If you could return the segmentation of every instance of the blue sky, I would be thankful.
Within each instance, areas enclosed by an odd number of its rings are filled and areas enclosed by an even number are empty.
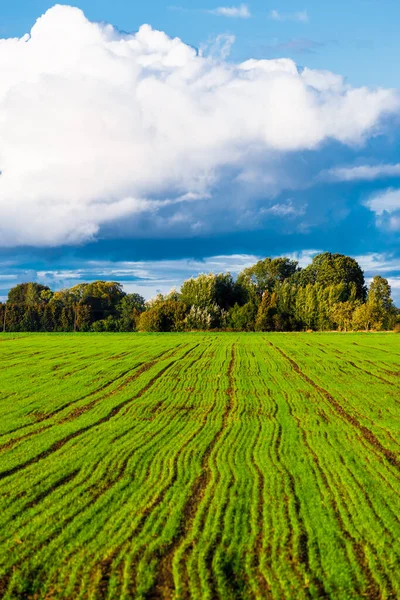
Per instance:
[[[145,22],[173,37],[181,37],[186,43],[198,47],[208,39],[221,33],[233,33],[237,38],[232,54],[232,60],[244,60],[249,57],[260,58],[270,58],[278,56],[288,56],[313,68],[326,69],[342,74],[355,85],[370,85],[398,87],[398,72],[393,63],[400,54],[400,39],[398,33],[398,25],[400,21],[400,4],[395,0],[338,0],[334,2],[321,2],[317,0],[284,0],[272,1],[256,0],[246,3],[253,18],[226,18],[206,13],[220,6],[241,6],[241,2],[237,3],[199,0],[198,4],[192,0],[174,1],[153,0],[146,2],[119,0],[84,0],[70,3],[81,8],[90,20],[105,21],[127,32],[135,31]],[[50,0],[4,0],[0,6],[0,36],[5,37],[20,36],[29,31],[36,19],[56,3]],[[305,11],[308,16],[308,22],[295,20],[295,14]],[[280,21],[269,18],[274,9],[285,18]]]
[[[400,305],[400,123],[399,80],[396,57],[400,55],[400,4],[394,1],[358,0],[323,3],[312,0],[304,2],[169,2],[82,1],[73,3],[84,13],[43,0],[17,1],[0,3],[0,241],[0,297],[4,297],[12,285],[31,278],[58,288],[84,280],[103,278],[121,280],[129,291],[139,291],[147,297],[168,289],[200,271],[230,269],[234,274],[261,256],[289,254],[306,264],[316,251],[341,251],[358,258],[368,277],[379,274],[389,277],[396,301]],[[23,37],[44,13],[29,39]]]

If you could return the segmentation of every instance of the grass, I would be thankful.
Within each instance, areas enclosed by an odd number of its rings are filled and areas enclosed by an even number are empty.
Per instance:
[[[0,337],[0,598],[62,599],[249,598],[267,599],[354,598],[393,599],[400,597],[400,504],[399,493],[400,465],[400,336],[385,334],[195,334],[5,334]]]

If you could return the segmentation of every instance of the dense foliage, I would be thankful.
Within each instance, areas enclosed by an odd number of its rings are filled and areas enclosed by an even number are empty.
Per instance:
[[[399,310],[393,304],[390,287],[386,279],[379,276],[374,277],[367,291],[363,271],[353,258],[326,252],[315,256],[311,264],[302,270],[296,261],[285,258],[267,258],[242,271],[236,280],[229,273],[200,275],[184,282],[179,292],[174,290],[166,296],[160,295],[147,302],[138,294],[125,294],[120,283],[99,281],[81,284],[53,293],[48,287],[35,283],[22,283],[10,290],[7,302],[0,305],[0,319],[4,331],[16,332],[21,331],[139,331],[158,332],[206,330],[263,331],[340,330],[389,330],[400,326]]]

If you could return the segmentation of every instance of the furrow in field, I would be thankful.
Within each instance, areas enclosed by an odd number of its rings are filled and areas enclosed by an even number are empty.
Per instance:
[[[186,525],[171,542],[169,546],[159,562],[156,577],[152,587],[146,596],[146,600],[161,598],[170,598],[175,589],[172,566],[175,553],[185,537],[187,532],[191,530],[197,513],[198,507],[204,495],[205,491],[211,482],[212,476],[209,466],[210,457],[216,445],[220,439],[227,425],[227,420],[232,409],[233,385],[232,375],[235,359],[235,347],[233,344],[231,352],[231,357],[228,369],[228,388],[226,393],[227,398],[220,428],[203,455],[201,466],[201,473],[192,487],[191,494],[182,511],[182,522]],[[182,596],[186,597],[188,593],[186,588]]]
[[[373,542],[374,536],[385,536],[391,546],[396,543],[392,531],[386,526],[393,518],[390,506],[387,505],[385,497],[379,500],[375,493],[366,493],[365,482],[374,482],[377,473],[372,472],[365,478],[365,468],[358,469],[359,461],[367,460],[371,453],[375,454],[375,448],[365,444],[368,454],[359,453],[359,444],[364,442],[364,438],[350,438],[337,426],[324,421],[317,426],[321,430],[311,435],[311,422],[315,422],[315,416],[318,412],[318,400],[316,399],[315,407],[309,404],[303,405],[294,403],[295,412],[294,416],[300,431],[303,442],[313,459],[314,469],[328,493],[327,499],[339,531],[344,531],[343,537],[348,543],[352,556],[348,556],[351,563],[354,556],[363,573],[363,580],[359,580],[357,595],[378,598],[382,590],[393,591],[391,580],[391,569],[386,567],[390,561],[390,551],[387,555],[384,548],[377,547]],[[365,519],[371,520],[375,533],[365,533]],[[382,458],[380,453],[376,452],[378,463],[374,468],[382,471]],[[349,459],[345,461],[340,451],[345,452]],[[353,464],[351,456],[357,456],[357,462]],[[323,444],[318,444],[322,434],[324,439]],[[341,440],[344,434],[349,442]],[[307,395],[308,399],[315,401],[311,395]],[[376,501],[378,508],[378,513],[375,507]],[[298,391],[304,395],[303,390]],[[317,443],[318,452],[315,447]]]
[[[76,408],[64,417],[57,422],[62,423],[70,421],[78,417],[92,409],[99,403],[112,396],[118,393],[138,378],[144,373],[152,368],[168,351],[162,353],[153,360],[147,363],[141,365],[137,371],[133,375],[128,377],[121,385],[104,395],[81,407]],[[175,355],[178,349],[175,349],[164,358],[169,358],[174,355]]]
[[[323,490],[328,479],[322,480],[317,469],[313,468],[318,478],[321,497],[319,501],[317,495],[311,493],[312,478],[309,479],[311,501],[317,503],[322,501],[324,506],[329,503],[332,517],[328,517],[325,510],[317,511],[305,502],[305,515],[312,541],[311,548],[314,554],[314,561],[317,556],[315,542],[317,538],[319,547],[320,543],[324,546],[322,528],[332,528],[329,523],[339,510],[343,512],[339,515],[342,522],[337,522],[336,528],[339,532],[343,528],[347,528],[351,537],[347,537],[348,552],[352,552],[347,559],[347,564],[354,564],[354,557],[356,557],[360,568],[353,566],[352,575],[360,571],[360,575],[355,581],[359,586],[357,594],[367,593],[372,599],[381,589],[391,590],[391,584],[387,580],[386,567],[379,567],[390,557],[390,553],[384,557],[381,550],[378,554],[374,545],[369,542],[373,539],[373,534],[365,539],[365,548],[361,545],[360,541],[363,537],[364,524],[361,515],[365,515],[365,518],[373,518],[368,504],[360,492],[360,488],[349,483],[344,462],[337,461],[337,467],[334,462],[340,457],[337,445],[331,445],[331,441],[336,442],[337,436],[343,437],[342,430],[330,420],[325,419],[318,423],[318,396],[309,393],[305,390],[298,390],[294,375],[287,372],[287,384],[294,389],[290,394],[290,402],[293,406],[289,413],[296,419],[297,424],[301,432],[304,424],[308,432],[312,427],[311,423],[317,424],[312,440],[313,444],[322,438],[324,440],[320,446],[322,462],[320,460],[321,469],[332,464],[324,475],[329,477],[330,481],[329,494],[333,496],[338,504],[333,508],[329,497]],[[334,589],[334,594],[343,592],[343,597],[347,597],[342,588],[337,588],[337,582],[330,580],[329,574],[326,570],[326,558],[322,554],[322,561],[317,571],[321,576],[323,582],[327,581],[328,596]],[[343,432],[348,441],[342,440],[340,448],[347,448],[348,443],[353,444],[355,453],[360,439],[349,437]],[[342,585],[352,586],[347,577],[347,583],[345,572],[343,572]],[[300,463],[294,472],[295,476],[300,475],[302,467]],[[378,535],[382,535],[382,529],[373,521]],[[319,521],[319,531],[316,537],[314,528]],[[311,510],[314,515],[311,521],[307,517]],[[390,515],[386,512],[385,517],[386,521],[390,520]],[[301,396],[308,398],[305,403],[300,400]],[[335,534],[336,543],[340,542],[340,538]],[[312,474],[312,461],[308,470]],[[302,447],[297,444],[299,455]],[[302,499],[304,495],[304,487],[302,486]],[[313,460],[317,456],[314,449]],[[350,539],[354,540],[354,548],[351,543]],[[288,431],[289,422],[284,430]],[[357,461],[361,459],[357,452]],[[376,571],[380,573],[375,579]],[[280,377],[285,374],[281,370]],[[382,522],[383,531],[386,527]],[[332,411],[332,417],[337,412]],[[311,450],[311,444],[306,448]],[[339,560],[339,553],[335,554]],[[380,463],[382,457],[379,453]],[[347,507],[346,502],[351,502]],[[338,474],[336,479],[334,473]]]
[[[142,374],[154,366],[163,356],[167,354],[167,358],[178,351],[180,346],[178,346],[172,350],[168,349],[162,352],[152,360],[146,363],[140,363],[129,369],[124,371],[112,380],[104,384],[95,390],[79,398],[64,404],[50,413],[48,413],[38,420],[40,422],[51,418],[77,402],[85,400],[105,390],[133,371],[136,371],[124,380],[121,384],[106,394],[81,408],[85,412],[86,407],[92,407],[99,402],[119,392]],[[70,411],[72,412],[60,421],[68,420],[84,413],[74,414],[76,411]],[[76,409],[77,413],[81,409]]]
[[[381,516],[377,511],[373,503],[360,482],[354,474],[348,468],[347,473],[349,478],[359,490],[360,496],[363,500],[368,508],[369,512],[373,515],[374,524],[379,524],[384,533],[385,539],[393,546],[396,542],[394,535],[387,527]],[[389,593],[389,597],[396,598],[395,592],[390,578],[386,570],[388,565],[382,564],[381,559],[378,555],[375,547],[368,543],[364,545],[374,557],[378,572],[385,583],[385,590]],[[364,551],[364,560],[363,569],[368,582],[368,592],[372,597],[381,598],[381,590],[373,575],[372,569],[369,567]],[[358,543],[358,547],[362,546]]]
[[[47,564],[50,558],[52,552],[50,549],[56,550],[58,546],[53,544],[61,535],[65,538],[65,532],[67,532],[69,527],[73,525],[78,517],[83,516],[82,524],[77,529],[76,526],[71,531],[72,538],[75,538],[84,527],[90,525],[90,519],[84,519],[87,512],[95,507],[98,501],[115,485],[120,481],[127,468],[129,460],[139,448],[135,447],[124,459],[121,466],[118,470],[113,469],[113,478],[105,482],[100,486],[96,486],[96,490],[86,499],[84,503],[80,503],[78,510],[73,510],[50,534],[43,538],[40,544],[35,549],[35,557],[40,556],[42,551],[49,549],[50,554],[48,558],[43,559],[43,564]],[[21,556],[20,560],[12,565],[13,571],[18,573],[18,570],[29,556],[29,551],[26,556]],[[41,575],[43,571],[39,571],[27,577],[27,584],[33,584]],[[103,507],[103,511],[112,506],[110,497],[107,502]],[[116,555],[121,550],[122,543],[115,549]],[[92,470],[95,470],[99,463],[92,465]],[[119,494],[123,491],[124,487],[120,487]],[[103,574],[106,567],[103,564]],[[125,486],[130,485],[128,481]],[[142,444],[145,445],[149,440]],[[31,582],[30,577],[33,577]]]
[[[366,461],[371,464],[371,468],[374,472],[389,489],[396,495],[400,498],[399,484],[399,480],[400,479],[396,478],[395,482],[390,482],[376,465],[373,466],[369,457],[367,453],[364,456]],[[381,455],[362,438],[358,441],[366,450],[374,456],[380,461]]]
[[[32,600],[42,598],[90,600],[179,600],[314,600],[326,598],[384,600],[400,599],[400,583],[395,573],[400,555],[399,480],[396,429],[396,379],[384,370],[396,371],[396,357],[361,345],[373,337],[345,335],[185,334],[178,336],[116,336],[102,336],[102,355],[98,356],[99,336],[28,336],[18,346],[20,359],[5,379],[4,394],[14,393],[16,397],[0,404],[0,422],[14,428],[35,408],[40,418],[64,405],[65,410],[20,433],[20,446],[2,444],[3,472],[32,459],[36,463],[12,477],[0,476],[0,598]],[[66,356],[79,345],[79,354],[63,363],[62,372],[96,358],[89,369],[63,383],[53,359],[61,350]],[[129,355],[134,355],[137,366],[102,391],[86,392],[129,368]],[[396,336],[376,337],[374,343],[397,350]],[[35,368],[33,351],[40,348],[42,359]],[[25,378],[17,376],[24,368],[24,355],[29,358]],[[46,449],[55,448],[46,460],[37,459]],[[123,382],[135,374],[139,379],[130,387]],[[148,361],[154,364],[139,377],[138,372]],[[168,345],[159,364],[153,357]],[[167,355],[175,351],[178,340],[182,344],[177,356]],[[77,404],[76,395],[85,393],[87,399]]]
[[[388,385],[392,386],[396,385],[392,382],[363,368],[357,365],[352,361],[347,361],[352,367],[364,373],[381,381]]]
[[[297,572],[296,560],[298,559],[310,579],[318,590],[320,598],[326,598],[327,594],[324,588],[322,581],[311,572],[309,561],[309,542],[307,532],[302,514],[300,500],[297,494],[295,480],[292,474],[286,465],[283,457],[281,449],[283,429],[281,424],[277,420],[277,432],[273,446],[274,448],[274,453],[284,480],[288,481],[289,497],[285,494],[284,498],[286,518],[288,523],[291,522],[289,510],[289,500],[292,499],[295,511],[295,516],[298,528],[297,537],[297,548],[295,544],[294,530],[290,528],[288,543],[289,559],[298,578],[300,583],[304,582],[301,572]],[[306,596],[310,597],[309,591],[305,590]],[[276,403],[277,415],[280,406]]]
[[[48,425],[35,430],[17,438],[10,439],[6,442],[0,445],[0,452],[10,450],[19,443],[34,436],[42,433],[52,427],[52,425]]]
[[[328,391],[321,387],[316,383],[302,371],[297,363],[291,358],[280,348],[269,342],[269,344],[277,350],[291,365],[296,372],[315,389],[328,400],[331,405],[336,411],[340,415],[353,426],[358,429],[367,441],[380,451],[381,454],[387,459],[389,463],[397,469],[400,470],[400,461],[394,452],[384,447],[374,434],[366,427],[362,425],[356,418],[345,411],[343,407]]]
[[[319,589],[321,598],[325,597],[323,585],[312,571],[309,564],[308,537],[298,496],[297,487],[290,465],[287,465],[287,446],[290,441],[290,430],[288,430],[285,404],[282,400],[285,392],[281,388],[281,381],[276,379],[274,374],[275,366],[263,351],[258,359],[263,367],[262,376],[256,385],[262,387],[263,378],[268,385],[266,399],[271,406],[269,420],[263,423],[264,428],[270,423],[264,434],[270,431],[271,441],[263,444],[265,454],[260,466],[267,483],[267,497],[264,502],[276,507],[274,512],[266,514],[266,523],[265,544],[257,561],[273,598],[286,597],[288,587],[302,593],[301,598],[310,597],[310,592],[304,586],[305,578],[310,581],[315,589]],[[276,570],[283,567],[285,572],[277,576]],[[265,588],[262,598],[267,597]],[[278,528],[280,535],[274,533]],[[258,537],[262,537],[261,530]]]
[[[137,539],[145,525],[147,520],[151,514],[152,510],[161,504],[163,500],[158,493],[156,498],[154,498],[154,494],[150,494],[150,499],[153,495],[153,504],[149,505],[146,505],[144,513],[137,524],[134,526],[134,530],[129,532],[128,539],[124,535],[121,539],[125,540],[114,550],[113,558],[110,562],[109,556],[104,564],[101,560],[98,564],[97,569],[97,581],[102,583],[98,583],[104,591],[105,585],[104,581],[108,579],[107,569],[113,569],[113,563],[124,546],[129,546],[133,540]],[[174,380],[174,386],[170,391],[170,395],[174,396],[175,388],[179,383],[181,377],[176,377]],[[82,523],[79,529],[74,528],[73,536],[77,536],[84,527],[84,524]],[[190,363],[193,367],[197,361],[202,357],[206,350],[205,348],[195,360]],[[163,495],[166,493],[173,483],[173,482],[170,478],[165,487]],[[190,435],[189,439],[185,440],[184,447],[191,441],[197,432],[197,430]],[[184,363],[181,373],[186,373],[188,369]],[[170,436],[166,435],[165,438],[165,443],[168,444],[170,440]],[[171,476],[173,477],[177,473],[176,464]],[[166,417],[171,412],[168,406],[166,406]],[[119,485],[118,493],[121,494],[124,488]],[[174,462],[176,463],[179,457],[175,457]],[[104,493],[103,484],[100,492]],[[147,438],[145,444],[148,444],[150,440]],[[158,446],[161,438],[158,435]],[[184,450],[181,447],[179,454]],[[125,485],[130,484],[128,479]],[[153,412],[151,408],[149,412]],[[144,480],[147,480],[147,475]],[[115,485],[116,481],[112,483]]]
[[[138,429],[137,424],[132,427],[130,427],[122,434],[116,435],[110,440],[110,444],[114,445],[116,441],[131,431],[136,430],[136,437],[140,439],[140,429]],[[135,446],[137,451],[141,446],[148,444],[151,439],[158,433],[156,429],[156,431],[152,431],[151,437],[146,439],[143,443],[139,443],[139,446]],[[107,483],[110,479],[109,474],[107,474],[105,481],[102,481],[101,489],[103,489]],[[170,390],[170,394],[174,395],[175,388],[178,382],[178,378],[176,378],[174,388]],[[150,419],[141,418],[144,427],[144,422]],[[109,473],[112,473],[114,476],[114,469],[110,469]],[[112,483],[113,484],[114,477],[111,477]],[[132,452],[128,455],[131,456],[133,449],[131,448]],[[86,456],[86,452],[85,452],[83,456]],[[96,495],[96,491],[94,491],[94,495]],[[141,405],[137,404],[138,408]],[[131,447],[131,442],[128,446]],[[96,487],[97,490],[99,489],[97,485]]]
[[[124,540],[114,558],[117,559],[120,551],[124,547],[129,548],[130,545],[141,536],[144,528],[147,527],[149,520],[153,520],[153,513],[157,508],[157,513],[163,505],[166,494],[170,492],[171,488],[182,473],[178,473],[178,464],[181,455],[198,433],[198,425],[195,431],[186,436],[183,444],[179,449],[178,455],[174,455],[172,459],[173,469],[169,469],[171,473],[168,477],[166,483],[156,495],[151,494],[143,509],[138,508],[137,513],[142,515],[135,523],[128,533],[128,537],[124,536]],[[184,364],[181,372],[185,373],[205,354],[205,349],[197,358],[186,366]],[[211,409],[209,409],[203,419],[203,427],[205,424],[209,413]],[[147,481],[149,477],[149,473],[148,469],[152,463],[149,461],[145,480]],[[160,438],[158,438],[158,452],[161,452]],[[166,436],[165,443],[168,445],[170,441],[170,436]],[[166,406],[166,417],[171,412],[168,406]],[[178,376],[175,381],[175,386],[182,378]],[[109,564],[110,569],[114,568],[113,564]],[[135,591],[131,591],[131,595],[135,595]],[[208,364],[202,366],[206,368]]]
[[[264,386],[270,382],[262,371],[255,355],[252,345],[243,344],[239,349],[237,366],[235,374],[235,395],[238,409],[233,419],[233,424],[225,443],[231,448],[227,453],[218,455],[219,469],[223,470],[225,459],[231,468],[232,478],[228,487],[229,499],[221,521],[221,528],[216,538],[213,565],[218,585],[217,591],[220,598],[231,597],[240,597],[248,589],[248,597],[266,600],[274,598],[274,592],[281,591],[280,582],[271,569],[265,569],[265,559],[269,552],[268,548],[271,529],[270,501],[271,469],[264,471],[274,428],[274,405],[271,401],[270,389]]]
[[[172,349],[169,348],[156,356],[155,358],[148,362],[144,363],[140,363],[133,368],[125,372],[110,382],[105,384],[96,390],[79,399],[69,403],[58,409],[51,414],[50,417],[60,412],[66,408],[79,401],[86,400],[114,384],[117,381],[126,375],[130,372],[135,371],[133,374],[128,377],[119,385],[115,388],[99,398],[97,398],[88,404],[74,410],[58,422],[62,423],[71,420],[89,410],[105,399],[118,393],[138,378],[144,373],[152,368],[158,362],[163,358],[166,359],[170,358],[178,352],[182,345],[180,344]],[[193,347],[190,351],[194,349]]]
[[[371,346],[367,344],[360,344],[356,342],[352,342],[354,346],[355,345],[358,346],[363,349],[366,348],[389,354],[392,356],[396,356],[400,357],[400,354],[393,351],[393,349],[389,350],[386,349],[381,347],[377,347]]]
[[[49,488],[45,490],[33,499],[28,502],[23,509],[24,511],[28,509],[32,508],[36,506],[55,491],[68,483],[74,479],[79,474],[79,469],[75,469],[70,473],[57,481]]]
[[[163,487],[157,491],[153,498],[147,506],[127,541],[128,544],[142,532],[147,520],[157,505],[161,504],[164,500],[165,496],[168,491],[176,482],[178,478],[178,462],[181,453],[184,449],[194,438],[197,434],[196,429],[185,441],[173,458],[172,464],[171,475],[169,479]],[[185,371],[193,367],[203,356],[206,351],[206,348],[198,357],[189,363],[189,364]],[[151,410],[153,414],[158,411],[160,407],[165,401],[156,404]],[[149,474],[148,470],[145,479],[147,479]],[[177,385],[177,380],[175,385]]]
[[[167,358],[177,352],[182,345],[180,344],[172,349],[168,348],[156,356],[150,361],[146,363],[141,362],[119,374],[110,381],[106,382],[94,390],[82,396],[64,403],[52,411],[44,413],[36,410],[31,413],[35,420],[35,423],[41,423],[52,418],[64,410],[79,402],[86,400],[106,390],[110,387],[133,371],[135,372],[114,389],[109,391],[104,395],[82,408],[82,412],[79,412],[80,408],[75,411],[71,411],[71,419],[82,414],[99,402],[119,392],[142,374],[156,364],[156,362],[163,358]],[[3,435],[9,435],[26,428],[32,426],[32,423],[27,423],[2,434]],[[26,438],[22,437],[12,441],[13,445]],[[34,429],[34,432],[30,432],[27,436],[33,435],[39,431]],[[90,407],[85,410],[86,406]],[[53,424],[48,427],[52,427]]]
[[[353,553],[365,576],[368,583],[367,590],[359,588],[356,592],[362,596],[368,593],[367,598],[376,599],[380,598],[380,590],[369,566],[362,544],[356,540],[345,525],[337,502],[331,486],[324,470],[316,453],[309,444],[305,431],[300,426],[298,421],[298,425],[301,429],[302,439],[304,444],[311,456],[318,474],[322,481],[325,488],[328,492],[329,496],[329,502],[331,506],[333,514],[338,524],[340,530],[344,537],[348,540],[352,547]]]
[[[309,552],[309,539],[302,513],[300,499],[296,491],[296,485],[294,476],[287,467],[284,467],[289,481],[289,487],[294,503],[296,517],[299,529],[298,544],[297,554],[301,563],[304,565],[304,568],[310,580],[315,586],[318,592],[318,598],[327,598],[329,597],[321,579],[314,573],[310,567]]]
[[[255,455],[255,449],[257,446],[262,435],[262,428],[261,419],[259,419],[258,429],[256,441],[253,451],[252,457],[252,461],[257,474],[257,501],[256,512],[258,516],[258,531],[255,532],[255,543],[252,556],[252,569],[258,576],[259,584],[263,591],[265,598],[271,598],[270,586],[267,580],[260,570],[261,554],[263,553],[264,533],[263,528],[265,504],[264,499],[265,487],[266,487],[264,474],[257,461]]]
[[[245,395],[254,396],[257,400],[258,408],[256,408],[257,422],[257,432],[254,447],[252,453],[252,463],[255,469],[256,489],[255,510],[256,518],[253,522],[253,530],[254,543],[250,557],[248,573],[249,580],[255,582],[252,587],[257,598],[267,599],[274,598],[276,593],[283,597],[283,592],[279,578],[269,564],[272,552],[271,537],[270,533],[273,529],[272,516],[270,508],[271,481],[274,470],[282,480],[282,474],[276,462],[273,449],[276,431],[278,404],[273,398],[272,392],[269,386],[270,382],[267,378],[268,368],[262,373],[260,366],[261,364],[253,349],[250,353],[251,359],[250,365],[255,371],[254,376],[249,368],[249,377],[242,380],[242,385],[247,382],[250,387]],[[242,386],[238,383],[239,391]],[[265,471],[267,464],[269,468]],[[271,470],[271,466],[276,468]]]
[[[47,457],[60,449],[71,440],[76,438],[96,427],[111,420],[114,417],[119,414],[122,409],[129,404],[139,398],[148,391],[165,372],[171,368],[171,366],[177,361],[175,360],[169,363],[150,380],[145,387],[140,390],[134,397],[128,399],[117,405],[105,416],[95,422],[80,429],[72,433],[60,440],[56,442],[49,448],[27,461],[7,470],[0,472],[0,480],[15,474]],[[182,360],[199,345],[196,345],[190,349],[181,357],[176,360]]]
[[[12,575],[12,573],[10,572],[6,572],[5,574],[0,576],[0,598],[4,598],[9,588],[10,583]]]

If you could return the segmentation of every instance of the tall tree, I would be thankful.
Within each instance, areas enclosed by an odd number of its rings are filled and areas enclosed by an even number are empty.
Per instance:
[[[220,309],[227,310],[237,302],[243,303],[243,291],[240,286],[233,279],[230,273],[224,273],[216,274],[211,273],[207,274],[200,274],[198,277],[187,280],[182,285],[180,293],[180,299],[190,307],[193,306],[197,308],[210,309],[216,304]]]
[[[380,276],[375,276],[371,282],[368,294],[367,304],[370,310],[371,318],[374,328],[390,329],[394,323],[396,311],[391,296],[391,288],[387,280]]]
[[[353,299],[365,300],[366,292],[365,281],[363,271],[355,259],[341,254],[334,254],[326,252],[317,255],[313,258],[312,263],[300,272],[297,278],[299,284],[305,286],[308,284],[320,284],[326,287],[339,284],[344,284],[345,294],[341,301],[347,301],[352,295],[356,296]]]
[[[255,326],[256,331],[274,331],[275,327],[275,322],[274,318],[277,313],[277,295],[266,290],[263,295],[262,300],[259,306]]]
[[[0,301],[0,331],[6,332],[6,323],[7,311],[7,307],[6,303],[1,303]]]
[[[294,274],[298,272],[298,262],[285,257],[275,258],[276,259],[267,258],[258,262],[251,267],[245,269],[238,275],[238,283],[246,288],[250,294],[255,293],[260,299],[265,291],[272,292],[277,284],[282,283],[291,278]]]
[[[11,304],[26,304],[30,306],[33,306],[41,302],[41,293],[44,291],[48,291],[51,289],[49,287],[35,282],[28,282],[19,284],[10,289],[8,296],[8,302]]]
[[[145,309],[145,301],[143,297],[136,293],[132,293],[124,296],[118,305],[118,312],[120,316],[120,331],[134,331],[136,328],[138,320],[141,314]]]

